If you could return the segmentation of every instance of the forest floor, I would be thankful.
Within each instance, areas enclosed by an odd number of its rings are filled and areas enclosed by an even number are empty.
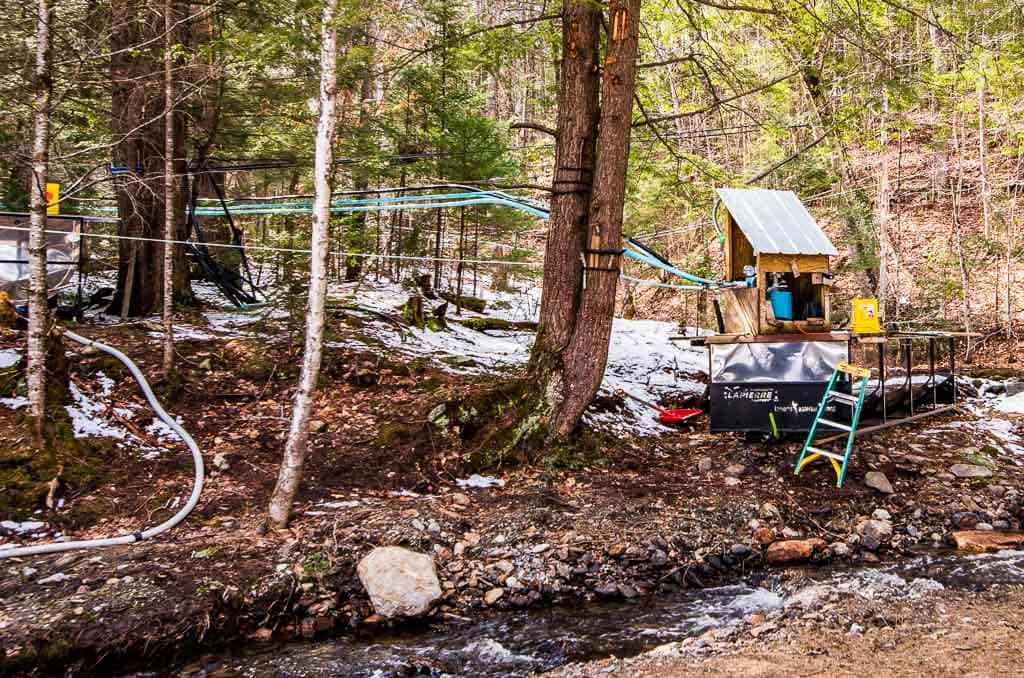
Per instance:
[[[277,313],[260,316],[214,311],[181,318],[177,348],[183,383],[174,391],[157,382],[167,405],[204,450],[209,476],[201,501],[187,521],[162,537],[127,547],[0,561],[0,671],[96,669],[184,656],[199,646],[253,639],[262,641],[382,629],[355,573],[356,564],[373,546],[398,544],[434,555],[444,591],[432,617],[457,622],[485,610],[599,599],[632,598],[731,580],[766,568],[766,545],[810,539],[811,561],[860,563],[897,557],[921,546],[949,545],[957,529],[1019,530],[1024,513],[1024,448],[1020,415],[991,407],[1000,401],[973,399],[951,414],[859,440],[846,485],[836,490],[830,470],[822,466],[795,478],[790,470],[799,442],[769,444],[708,432],[706,419],[680,431],[660,427],[646,409],[605,393],[587,419],[590,444],[572,454],[472,473],[459,436],[436,421],[437,406],[484,393],[521,363],[531,336],[521,332],[482,333],[453,322],[443,331],[403,329],[376,314],[394,314],[399,290],[383,288],[338,297],[332,302],[321,388],[316,403],[305,478],[289,530],[267,531],[264,513],[285,439],[302,344]],[[71,536],[81,538],[129,533],[170,517],[190,491],[192,464],[180,445],[156,424],[128,373],[96,350],[67,345],[72,354],[71,424],[84,452],[64,449],[27,479],[10,475],[25,458],[25,431],[18,397],[0,400],[1,503],[16,495],[31,501],[3,506],[0,546]],[[692,400],[702,389],[702,350],[673,347],[671,323],[617,321],[607,382],[666,404]],[[159,327],[145,323],[85,325],[80,333],[120,348],[149,375],[159,371]],[[884,472],[894,491],[883,494],[863,482],[868,471]],[[60,475],[54,510],[42,508],[47,481]],[[7,357],[23,349],[23,338],[13,333],[0,342]],[[983,469],[981,476],[961,478],[950,471],[957,463]],[[498,315],[514,321],[518,312],[510,300]],[[871,516],[883,529],[865,528]]]

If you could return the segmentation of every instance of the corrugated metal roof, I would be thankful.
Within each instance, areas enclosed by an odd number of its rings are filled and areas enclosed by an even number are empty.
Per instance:
[[[716,191],[732,217],[758,254],[790,254],[838,256],[838,252],[827,236],[817,224],[797,196],[791,191],[721,188]]]

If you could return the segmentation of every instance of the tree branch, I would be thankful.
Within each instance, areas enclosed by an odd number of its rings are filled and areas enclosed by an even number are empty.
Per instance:
[[[693,0],[698,4],[718,9],[729,11],[738,11],[769,15],[780,15],[779,11],[773,8],[767,8],[749,5],[719,2],[712,0]]]
[[[641,127],[663,122],[667,122],[682,118],[690,117],[712,111],[716,109],[722,105],[761,91],[793,77],[799,74],[799,71],[794,71],[790,73],[776,78],[769,82],[754,88],[717,101],[711,105],[703,108],[676,114],[644,119],[633,123],[633,127]]]
[[[551,136],[557,139],[558,135],[556,129],[535,122],[525,121],[510,124],[510,129],[531,129]]]

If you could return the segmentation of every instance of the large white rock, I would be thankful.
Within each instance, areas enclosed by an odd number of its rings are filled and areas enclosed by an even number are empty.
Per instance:
[[[376,613],[386,618],[419,616],[425,613],[442,594],[434,562],[430,556],[399,547],[380,547],[374,549],[358,563],[357,574],[367,592]]]

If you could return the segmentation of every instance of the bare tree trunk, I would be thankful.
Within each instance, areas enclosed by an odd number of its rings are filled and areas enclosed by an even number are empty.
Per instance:
[[[966,127],[963,123],[963,114],[956,113],[954,119],[954,147],[957,153],[957,164],[958,170],[957,183],[953,190],[953,222],[954,248],[956,253],[961,281],[962,307],[965,332],[969,334],[972,330],[972,317],[971,294],[969,267],[963,241],[961,214],[962,194],[964,177],[963,158]],[[972,361],[973,347],[972,337],[967,335],[966,342],[965,359],[968,363]]]
[[[555,192],[545,265],[545,287],[542,299],[541,324],[531,363],[532,374],[543,387],[544,404],[548,412],[548,442],[558,441],[570,435],[599,388],[606,367],[620,261],[621,235],[635,86],[640,0],[612,0],[609,4],[609,32],[601,94],[600,124],[594,152],[589,146],[597,116],[596,75],[576,72],[581,67],[589,71],[587,60],[597,58],[597,28],[594,8],[585,2],[567,2],[563,17],[563,87],[560,101]],[[588,180],[589,167],[594,167],[592,179]],[[561,243],[553,252],[552,243]]]
[[[173,34],[172,0],[165,0],[164,9],[164,25],[165,29],[163,62],[164,68],[164,240],[176,240],[175,217],[174,136]],[[174,287],[174,261],[175,247],[166,241],[163,246],[163,327],[164,331],[162,368],[165,376],[170,376],[174,365],[173,323]]]
[[[295,395],[291,424],[276,485],[269,503],[270,520],[279,528],[288,524],[295,494],[300,481],[307,446],[313,394],[317,385],[322,355],[325,308],[333,155],[332,144],[337,118],[337,70],[338,30],[335,24],[339,0],[324,0],[320,60],[321,67],[319,103],[320,107],[315,148],[315,197],[312,232],[312,255],[305,346],[298,390]]]
[[[883,93],[883,106],[881,119],[879,140],[882,151],[881,156],[882,167],[879,173],[879,181],[876,211],[876,216],[878,232],[879,254],[878,289],[879,315],[880,320],[885,322],[887,310],[887,300],[889,296],[889,271],[888,267],[889,251],[888,225],[891,199],[889,159],[887,151],[888,147],[888,126],[889,100],[887,94]]]
[[[36,64],[34,81],[35,94],[33,158],[30,191],[30,213],[29,256],[30,280],[28,305],[29,309],[27,359],[27,381],[30,412],[37,441],[41,443],[46,409],[46,377],[47,333],[50,319],[47,298],[46,262],[47,254],[46,224],[47,202],[46,184],[49,166],[49,145],[52,85],[51,40],[50,29],[54,14],[49,0],[38,0]]]
[[[985,53],[983,51],[979,59],[978,103],[978,142],[980,177],[980,194],[982,205],[983,225],[985,237],[989,238],[991,234],[991,191],[988,172],[988,145],[986,123],[987,88],[986,63]],[[983,44],[985,39],[984,33],[981,37]]]

